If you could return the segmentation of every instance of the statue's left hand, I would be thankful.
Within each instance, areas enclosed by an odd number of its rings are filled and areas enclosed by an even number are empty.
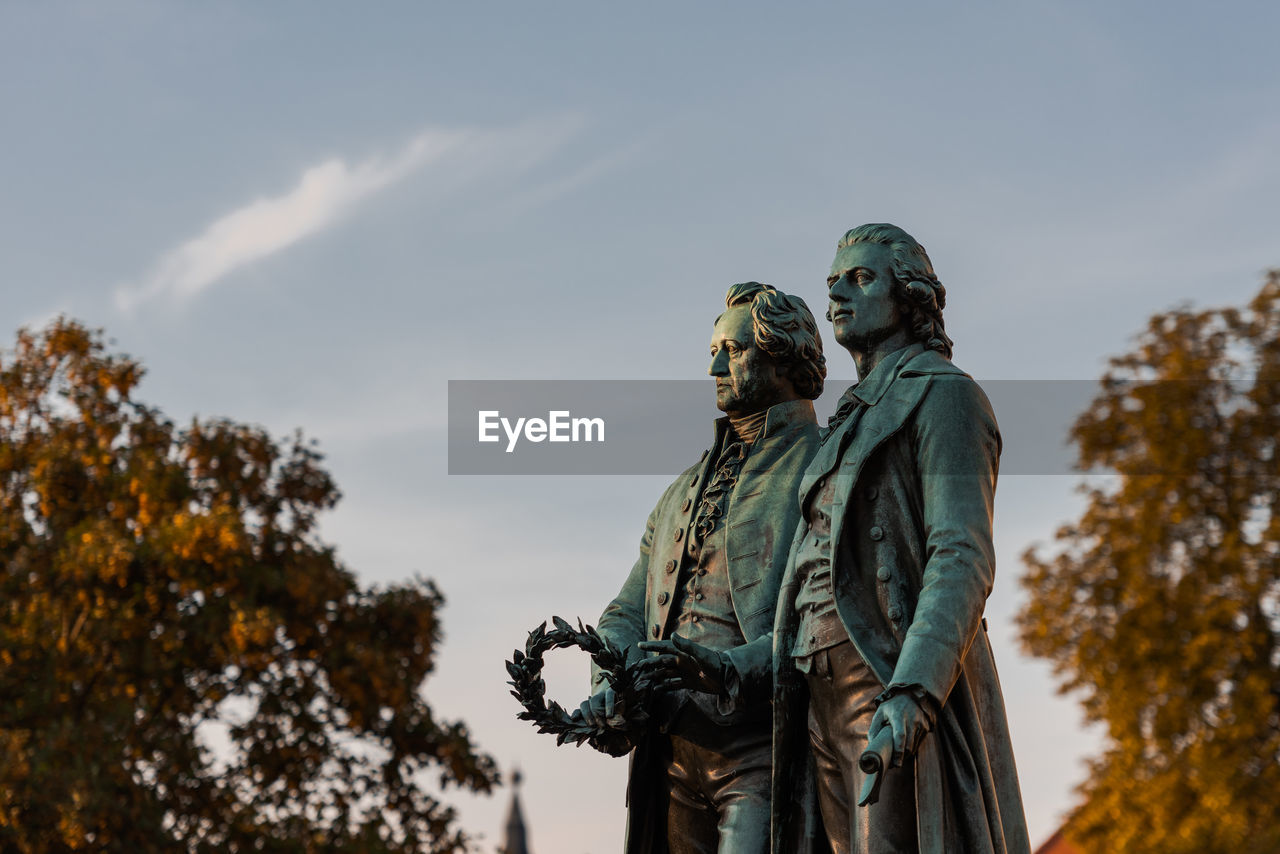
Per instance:
[[[649,676],[660,690],[684,689],[714,694],[723,694],[726,689],[726,667],[721,653],[674,634],[670,640],[642,642],[637,646],[643,651],[657,653],[657,656],[644,659],[633,666],[637,676]]]
[[[604,728],[610,726],[619,711],[615,692],[612,687],[604,686],[580,705],[580,715],[589,725],[599,728]]]
[[[891,728],[893,739],[893,756],[890,768],[901,766],[906,755],[915,753],[924,737],[931,728],[931,719],[924,709],[907,691],[894,695],[879,706],[872,719],[869,729],[869,736],[873,739],[880,730],[887,726]]]

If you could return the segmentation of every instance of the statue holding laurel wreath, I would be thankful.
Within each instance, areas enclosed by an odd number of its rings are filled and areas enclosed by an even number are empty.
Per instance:
[[[558,621],[553,633],[535,630],[527,650],[572,642],[592,652],[597,691],[575,716],[559,715],[560,735],[615,753],[634,743],[627,852],[767,852],[774,854],[878,854],[885,852],[1028,854],[1030,849],[1006,717],[983,612],[994,578],[992,512],[1001,441],[991,406],[976,381],[953,365],[942,317],[946,294],[923,247],[896,225],[870,224],[849,230],[839,242],[827,286],[834,339],[853,356],[860,381],[845,393],[819,443],[808,398],[818,396],[825,373],[814,330],[810,359],[770,373],[756,369],[784,336],[769,330],[778,305],[791,305],[791,354],[813,323],[801,301],[736,285],[716,326],[712,366],[722,418],[712,453],[671,485],[650,517],[636,567],[595,631]],[[750,325],[733,307],[750,293]]]
[[[676,638],[716,652],[766,637],[773,627],[777,596],[793,533],[800,519],[797,491],[803,474],[819,443],[812,401],[821,394],[826,371],[817,324],[803,300],[751,281],[729,288],[725,310],[715,321],[710,347],[717,406],[726,416],[716,421],[714,446],[667,489],[648,518],[636,562],[617,597],[606,607],[595,630],[603,644],[624,654],[631,671],[601,666],[601,658],[593,653],[592,695],[579,710],[584,729],[631,728],[632,751],[626,854],[715,854],[766,854],[769,850],[772,712],[767,688],[756,697],[703,693],[642,676],[626,682],[644,656],[640,642]],[[635,710],[636,697],[647,697],[648,709]]]
[[[952,343],[941,322],[946,294],[923,247],[896,225],[868,224],[851,230],[840,240],[827,285],[834,338],[854,359],[860,381],[844,394],[800,485],[802,515],[783,580],[773,635],[725,652],[667,642],[645,643],[646,651],[659,653],[634,674],[659,683],[744,694],[753,683],[773,690],[774,733],[773,852],[1026,854],[1030,850],[1005,711],[982,611],[994,579],[992,510],[1001,440],[990,404],[976,382],[950,362]],[[690,675],[703,661],[719,680]]]

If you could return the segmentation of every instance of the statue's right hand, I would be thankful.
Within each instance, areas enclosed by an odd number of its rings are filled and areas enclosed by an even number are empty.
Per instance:
[[[593,727],[603,728],[608,726],[608,719],[613,717],[618,710],[615,690],[610,686],[606,685],[582,703],[580,707],[580,712],[584,720]]]
[[[679,635],[673,635],[670,640],[640,642],[637,647],[647,653],[658,653],[653,657],[646,658],[634,665],[637,676],[650,678],[659,690],[667,691],[681,689],[717,694],[725,693],[728,675],[726,662],[721,653],[686,639]]]

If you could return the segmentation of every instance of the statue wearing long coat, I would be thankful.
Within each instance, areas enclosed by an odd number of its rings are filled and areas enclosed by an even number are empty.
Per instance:
[[[992,513],[1000,440],[992,408],[978,385],[943,356],[916,344],[912,352],[890,356],[897,364],[889,375],[851,389],[866,409],[828,436],[799,486],[802,506],[827,470],[837,479],[832,517],[832,574],[837,611],[856,648],[883,686],[921,685],[941,706],[936,727],[921,742],[914,766],[918,841],[923,854],[1026,854],[1030,849],[1002,696],[982,613],[993,583]],[[818,814],[807,726],[807,688],[791,657],[799,617],[793,605],[799,586],[794,557],[807,526],[799,527],[780,590],[773,636],[730,651],[746,702],[759,702],[759,693],[771,690],[774,708],[773,851],[777,854],[829,851]]]
[[[726,502],[724,521],[731,597],[740,630],[748,642],[767,638],[773,626],[777,598],[792,537],[801,517],[796,497],[803,474],[818,445],[818,430],[811,401],[799,400],[772,406]],[[682,473],[667,489],[648,518],[638,558],[617,597],[605,609],[596,628],[627,653],[632,662],[645,655],[634,646],[642,640],[667,639],[677,616],[672,612],[694,515],[730,422],[725,417],[717,420],[716,443],[700,462]],[[628,791],[627,854],[664,854],[667,850],[664,781],[666,770],[655,742],[656,734],[640,742],[632,752]],[[593,667],[592,690],[601,686],[599,671]]]

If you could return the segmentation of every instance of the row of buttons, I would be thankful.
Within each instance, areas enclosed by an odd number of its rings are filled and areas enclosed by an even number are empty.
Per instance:
[[[665,565],[666,574],[674,574],[678,568],[678,561],[670,558]],[[692,496],[685,498],[681,505],[681,513],[689,513],[693,505]],[[666,591],[662,591],[658,597],[658,606],[665,606],[670,600],[670,594]],[[679,528],[673,532],[673,542],[678,543],[683,541],[685,532],[684,528]],[[651,633],[654,638],[659,638],[661,629],[659,625],[655,624],[651,627]],[[697,475],[689,481],[689,489],[694,489],[697,484]],[[696,592],[693,597],[697,601],[701,601],[705,598],[702,593]],[[706,569],[700,569],[695,573],[695,577],[706,576]],[[699,615],[695,614],[691,616],[691,620],[695,622],[699,621]],[[702,456],[704,460],[709,455],[709,450],[704,450]],[[696,545],[691,543],[692,553],[696,555]]]
[[[679,566],[677,559],[669,559],[665,565],[666,574],[674,574]],[[670,594],[666,591],[661,591],[657,600],[659,606],[665,606],[670,600]],[[693,504],[692,497],[686,497],[681,504],[682,513],[689,513]],[[684,528],[679,528],[674,532],[673,537],[674,542],[679,543],[684,539]],[[651,627],[651,634],[654,639],[659,638],[661,630],[659,625],[655,624]],[[696,475],[689,483],[689,488],[693,489],[697,483]],[[701,458],[706,459],[709,452],[704,450]]]
[[[888,609],[887,615],[892,622],[896,624],[901,622],[903,618],[903,613],[901,607],[894,605]],[[818,644],[818,637],[810,635],[807,640],[807,645],[811,651]]]

